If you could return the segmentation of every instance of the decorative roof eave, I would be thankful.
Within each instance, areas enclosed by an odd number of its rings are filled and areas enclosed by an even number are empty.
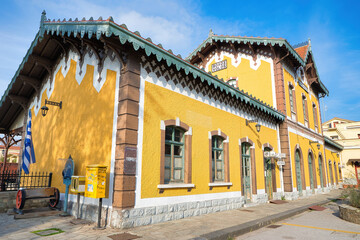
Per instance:
[[[214,41],[224,42],[241,43],[248,44],[246,43],[261,45],[259,44],[263,44],[265,45],[269,44],[273,46],[277,45],[281,47],[284,46],[295,59],[303,66],[305,66],[305,62],[289,43],[288,43],[286,39],[278,38],[265,38],[243,37],[238,37],[224,36],[212,35],[214,36],[210,36],[191,53],[185,60],[189,60],[193,58],[197,53],[198,52],[200,52],[207,46],[208,42],[210,44]]]
[[[324,135],[325,144],[328,144],[332,146],[333,147],[337,148],[339,150],[343,150],[344,148],[344,147],[336,142],[325,136]]]
[[[278,45],[280,47],[284,46],[289,52],[298,62],[301,66],[305,67],[306,63],[311,52],[308,48],[305,59],[302,59],[300,55],[296,52],[294,48],[288,43],[286,39],[278,38],[279,39],[273,38],[274,39],[269,38],[265,38],[243,37],[237,37],[221,36],[211,35],[191,53],[185,60],[190,61],[197,53],[202,51],[208,44],[212,44],[213,41],[225,42],[227,43],[229,42],[236,43],[234,42],[247,44],[247,43],[260,45],[261,44],[265,45],[269,44],[272,46]],[[314,61],[316,73],[318,77],[319,81],[320,90],[322,90],[324,94],[329,95],[329,91],[320,80],[320,78]]]
[[[323,93],[327,96],[329,96],[329,91],[325,86],[320,79],[320,75],[319,75],[317,67],[313,57],[312,50],[310,49],[308,49],[304,62],[307,63],[309,59],[310,54],[311,55],[313,62],[316,74],[318,78],[318,81],[319,87],[322,92]]]
[[[158,61],[165,60],[168,66],[174,65],[179,72],[182,68],[187,75],[192,74],[194,78],[199,77],[202,82],[206,81],[209,86],[213,85],[215,89],[219,88],[223,92],[229,94],[242,102],[244,102],[257,109],[273,117],[279,121],[283,121],[286,117],[275,109],[259,100],[248,95],[232,87],[209,73],[202,70],[179,57],[174,55],[171,50],[167,51],[160,46],[156,45],[149,38],[147,39],[142,38],[138,32],[132,32],[127,29],[125,25],[119,25],[113,22],[112,18],[105,20],[91,20],[85,21],[84,19],[81,21],[45,21],[46,17],[43,13],[39,31],[36,37],[13,78],[1,100],[0,104],[0,108],[12,85],[12,84],[16,79],[38,41],[42,39],[45,33],[53,35],[65,35],[69,36],[73,33],[75,35],[80,34],[81,38],[87,37],[90,39],[95,34],[97,39],[99,39],[103,33],[106,37],[114,36],[118,37],[121,44],[128,42],[133,46],[134,50],[144,49],[147,56],[154,54]]]

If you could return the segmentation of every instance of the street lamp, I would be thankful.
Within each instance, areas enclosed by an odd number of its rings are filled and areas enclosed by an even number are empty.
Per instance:
[[[58,102],[48,101],[50,100],[45,99],[45,105],[42,107],[41,108],[42,116],[45,117],[49,109],[46,105],[50,105],[57,106],[61,109],[62,109],[62,101]]]
[[[310,145],[314,143],[317,143],[317,145],[316,145],[318,150],[320,150],[321,144],[320,146],[319,141],[310,141],[309,139],[309,143]]]
[[[261,125],[258,123],[258,119],[248,120],[246,118],[246,126],[250,125],[249,124],[249,123],[253,123],[255,122],[258,124],[255,125],[257,132],[260,132]]]

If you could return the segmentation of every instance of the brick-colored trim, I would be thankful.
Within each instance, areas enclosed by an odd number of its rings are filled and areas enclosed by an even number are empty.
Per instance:
[[[250,144],[251,146],[255,147],[255,146],[252,140],[246,137],[242,138],[240,140],[241,144],[242,143],[246,142]]]
[[[283,173],[284,191],[287,192],[292,192],[293,190],[293,181],[291,167],[290,151],[290,147],[288,131],[288,122],[289,122],[286,118],[285,122],[281,123],[279,126],[279,130],[280,138],[281,152],[286,154],[286,156],[284,160],[285,161],[285,165],[283,167]]]
[[[218,130],[215,130],[210,132],[211,136],[216,136],[214,135],[218,136],[221,136],[224,140],[226,140],[228,136],[224,133],[223,132]],[[220,132],[220,135],[219,134]]]
[[[113,206],[116,208],[132,208],[135,204],[135,198],[136,178],[134,172],[128,173],[130,172],[126,169],[128,165],[125,157],[126,149],[130,147],[137,149],[138,129],[139,99],[140,93],[140,61],[137,54],[133,53],[128,55],[127,63],[121,71],[119,87],[117,126],[116,138],[115,161]]]
[[[271,171],[272,177],[272,184],[273,192],[277,192],[276,181],[276,170],[275,172],[276,166],[274,158],[271,158],[271,163],[272,167]],[[262,149],[264,153],[265,148],[270,148],[268,149],[274,150],[274,148],[268,143],[266,143],[262,145]],[[264,170],[265,172],[265,166],[266,164],[265,159],[263,156]],[[266,185],[266,176],[264,176],[264,182]],[[265,185],[265,190],[267,194],[267,189]]]
[[[168,126],[173,126],[181,128],[184,130],[185,138],[184,149],[185,147],[184,158],[184,183],[191,183],[192,181],[192,134],[188,134],[190,130],[190,127],[186,124],[182,122],[178,119],[169,119],[163,121],[164,125],[165,128]],[[161,137],[160,158],[160,184],[164,184],[165,161],[165,129],[162,129],[161,130]]]
[[[229,143],[227,142],[228,136],[224,133],[223,132],[218,130],[213,130],[215,131],[211,131],[210,134],[211,137],[209,140],[209,182],[213,182],[212,179],[212,139],[211,139],[214,136],[219,136],[223,138],[223,143],[224,163],[224,182],[230,182],[230,178],[229,161]]]

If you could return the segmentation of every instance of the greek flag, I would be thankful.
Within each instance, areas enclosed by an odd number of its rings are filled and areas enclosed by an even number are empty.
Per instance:
[[[32,141],[31,132],[31,110],[29,110],[29,112],[27,122],[26,130],[25,145],[22,158],[23,159],[22,166],[23,171],[24,169],[25,174],[29,174],[29,166],[31,163],[35,163],[35,156],[34,149]]]

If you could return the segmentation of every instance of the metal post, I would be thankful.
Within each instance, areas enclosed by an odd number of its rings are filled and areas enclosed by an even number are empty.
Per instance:
[[[80,209],[80,193],[78,193],[77,196],[77,206],[78,204],[77,209],[77,219],[81,218],[79,217]]]
[[[50,172],[49,175],[48,187],[51,187],[52,179],[52,172]]]
[[[102,198],[99,198],[98,214],[98,222],[97,227],[92,228],[95,230],[104,230],[105,228],[106,227],[101,227],[101,220],[102,204]]]
[[[98,228],[101,228],[100,224],[101,226],[101,214],[102,210],[101,212],[102,208],[102,198],[100,198],[99,201],[98,216]]]

